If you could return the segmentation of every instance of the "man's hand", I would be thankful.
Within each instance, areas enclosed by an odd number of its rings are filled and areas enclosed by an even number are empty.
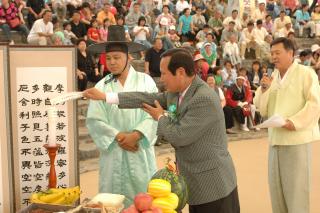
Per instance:
[[[159,117],[164,114],[164,110],[163,109],[157,100],[155,100],[155,102],[154,102],[156,107],[153,107],[149,105],[144,103],[143,106],[143,110],[149,114],[151,115],[154,120],[158,121]]]
[[[262,88],[262,92],[267,91],[265,90],[269,89],[270,86],[272,82],[272,77],[268,77],[267,75],[264,75],[261,80],[260,83],[260,84]]]
[[[83,92],[84,97],[89,99],[96,100],[106,100],[106,94],[102,92],[95,88],[91,88],[86,90]]]
[[[284,128],[290,131],[295,131],[296,130],[294,125],[292,121],[288,120],[286,120],[286,124],[281,127]]]
[[[116,139],[118,143],[121,148],[127,151],[135,152],[138,150],[139,146],[138,142],[141,137],[141,134],[138,132],[135,131],[131,133],[127,133],[121,132],[117,134]]]

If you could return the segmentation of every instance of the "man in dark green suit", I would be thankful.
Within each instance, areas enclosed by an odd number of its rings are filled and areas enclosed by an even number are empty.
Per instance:
[[[158,121],[157,135],[162,137],[170,143],[175,149],[178,168],[180,172],[186,179],[187,184],[189,188],[189,213],[236,213],[240,212],[236,176],[232,159],[227,148],[227,139],[223,113],[218,97],[212,89],[195,74],[194,69],[194,63],[190,54],[183,49],[172,49],[165,52],[161,57],[160,67],[161,73],[161,80],[168,92],[160,93],[145,93],[137,92],[121,93],[117,94],[113,93],[103,93],[94,88],[85,91],[84,96],[90,99],[105,101],[111,104],[118,104],[119,108],[142,108]]]

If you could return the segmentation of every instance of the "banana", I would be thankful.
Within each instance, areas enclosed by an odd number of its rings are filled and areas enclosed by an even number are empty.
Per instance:
[[[74,186],[76,187],[68,188],[51,188],[48,190],[44,192],[34,193],[31,195],[30,200],[33,203],[43,203],[60,204],[64,204],[71,205],[79,199],[81,191],[79,186]]]
[[[43,201],[39,200],[40,193],[34,193],[32,194],[30,199],[31,203],[45,203]]]
[[[55,193],[44,195],[42,195],[39,199],[44,202],[47,203],[51,203],[56,200],[64,196],[64,193],[62,192],[58,192],[60,193]]]
[[[72,205],[73,204],[79,199],[80,195],[76,192],[71,192],[73,193],[69,194],[69,196],[67,200],[68,200],[68,204]]]
[[[66,203],[66,199],[64,196],[52,202],[52,204],[65,204]]]
[[[66,190],[63,188],[51,188],[47,191],[50,193],[56,193],[63,192]]]

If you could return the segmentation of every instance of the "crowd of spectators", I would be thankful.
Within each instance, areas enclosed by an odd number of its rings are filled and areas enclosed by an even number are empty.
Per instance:
[[[154,78],[158,85],[160,90],[164,90],[161,84],[159,66],[161,53],[168,49],[181,47],[189,49],[194,56],[197,72],[204,81],[217,92],[221,100],[221,104],[225,113],[227,133],[232,133],[231,129],[234,125],[233,116],[239,123],[241,129],[245,131],[261,120],[258,113],[252,103],[252,99],[263,75],[271,75],[273,69],[270,52],[270,44],[275,37],[288,37],[295,42],[296,37],[320,37],[320,6],[316,0],[312,2],[311,6],[304,0],[249,0],[245,1],[205,0],[69,0],[53,0],[49,1],[39,0],[1,0],[0,13],[0,27],[8,43],[13,44],[12,31],[17,31],[22,34],[23,42],[33,45],[76,45],[78,50],[77,58],[78,64],[77,75],[80,92],[87,88],[87,81],[97,82],[109,72],[105,62],[105,54],[95,55],[87,51],[87,46],[107,41],[109,25],[120,25],[124,27],[127,41],[133,41],[143,44],[148,51],[143,51],[133,57],[145,61],[144,70]],[[318,74],[320,67],[320,46],[316,44],[310,49],[297,51],[297,60],[304,65],[313,67]],[[250,69],[244,68],[243,63],[249,57],[255,59]]]

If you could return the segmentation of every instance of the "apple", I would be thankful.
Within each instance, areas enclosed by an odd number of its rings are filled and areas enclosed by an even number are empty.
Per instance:
[[[161,209],[157,207],[151,207],[152,213],[163,213],[162,209]]]
[[[136,208],[140,211],[145,211],[150,209],[152,205],[153,197],[148,194],[144,193],[140,193],[136,195],[134,199],[134,203]]]
[[[122,213],[138,213],[140,212],[136,209],[135,205],[132,205],[126,209],[123,210]]]

